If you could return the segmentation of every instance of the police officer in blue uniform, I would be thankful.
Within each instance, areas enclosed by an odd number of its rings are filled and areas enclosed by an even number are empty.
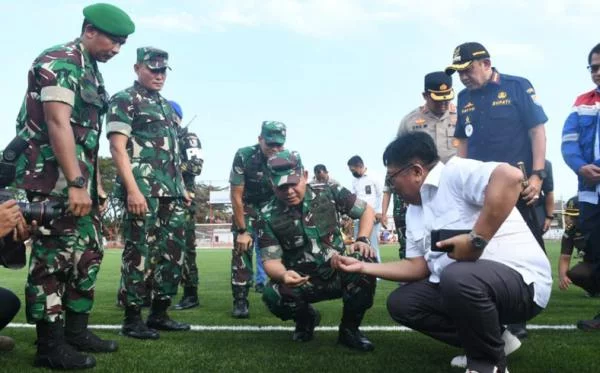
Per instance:
[[[542,183],[547,174],[545,170],[545,160],[546,140],[544,123],[548,120],[541,105],[537,102],[535,89],[527,79],[521,77],[501,74],[492,66],[489,53],[484,46],[476,42],[467,42],[455,48],[452,64],[445,69],[447,74],[458,72],[460,80],[466,88],[459,93],[457,105],[457,123],[454,136],[459,140],[457,156],[484,161],[506,162],[516,166],[519,162],[523,162],[528,176],[528,181],[517,204],[518,209],[542,248],[544,248],[541,227],[537,220],[533,206],[539,198]],[[513,334],[526,338],[525,328],[513,328]]]

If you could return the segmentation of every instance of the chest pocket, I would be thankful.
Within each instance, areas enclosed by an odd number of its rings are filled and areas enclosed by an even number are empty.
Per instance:
[[[103,86],[97,84],[95,76],[90,71],[86,71],[81,81],[79,95],[82,103],[74,110],[79,110],[75,116],[75,120],[72,124],[75,142],[88,150],[96,149],[98,145],[98,141],[102,116],[106,113],[108,105],[108,96]]]
[[[291,251],[295,251],[303,247],[306,243],[306,238],[300,224],[296,224],[296,220],[286,214],[282,214],[281,217],[271,222],[271,226],[275,235],[280,242],[283,250],[289,253]]]
[[[505,105],[499,105],[490,107],[489,118],[493,120],[509,120],[517,117],[518,115],[517,108],[511,104]]]
[[[338,215],[335,207],[335,203],[325,195],[318,195],[311,203],[311,211],[313,215],[313,220],[317,229],[319,237],[324,237],[329,236],[335,233],[338,227]]]

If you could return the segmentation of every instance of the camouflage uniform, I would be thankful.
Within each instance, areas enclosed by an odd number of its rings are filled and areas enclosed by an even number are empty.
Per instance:
[[[48,199],[67,204],[68,196],[67,182],[50,144],[47,125],[44,119],[43,102],[55,101],[68,104],[73,108],[70,119],[75,143],[75,152],[82,176],[87,180],[86,187],[94,206],[88,215],[81,217],[66,215],[55,219],[41,230],[41,234],[33,238],[26,292],[26,308],[27,320],[32,323],[43,320],[53,322],[61,320],[64,308],[79,313],[89,313],[93,305],[95,282],[103,254],[100,238],[101,230],[98,208],[97,179],[97,163],[98,141],[101,130],[102,117],[106,111],[107,99],[103,79],[96,62],[83,47],[80,40],[76,39],[72,42],[49,48],[36,58],[28,74],[28,88],[16,122],[17,135],[29,142],[29,147],[17,161],[16,187],[27,190],[30,200],[40,201]]]
[[[402,198],[387,185],[384,185],[384,192],[391,193],[393,200],[393,215],[394,223],[398,239],[399,247],[399,258],[404,260],[406,249],[406,214],[407,206]]]
[[[323,184],[307,185],[304,198],[300,206],[290,206],[274,197],[261,211],[261,217],[258,223],[258,241],[263,261],[274,260],[281,260],[286,269],[295,271],[301,275],[310,277],[308,282],[298,287],[289,287],[276,281],[270,281],[264,291],[263,300],[272,313],[283,320],[296,319],[312,303],[328,299],[343,298],[344,306],[342,324],[358,327],[367,309],[372,306],[376,283],[375,277],[359,274],[342,272],[331,269],[330,260],[334,254],[344,254],[345,250],[339,224],[341,214],[346,214],[352,218],[359,219],[365,210],[366,204],[345,188]],[[299,158],[296,153],[284,151],[269,159],[270,167],[280,160],[285,164],[291,156]],[[278,181],[275,176],[274,185],[281,185],[294,182],[290,179]],[[360,259],[360,254],[354,252],[353,256]],[[269,169],[274,173],[278,165]]]
[[[152,278],[152,299],[168,301],[176,294],[181,277],[181,269],[185,247],[185,207],[183,201],[185,190],[180,167],[180,156],[177,137],[177,125],[174,121],[175,114],[169,102],[157,92],[147,90],[136,81],[133,86],[114,95],[110,101],[107,123],[107,136],[117,132],[128,137],[127,150],[136,182],[140,191],[146,198],[149,211],[142,217],[125,212],[124,216],[123,233],[125,240],[125,247],[123,252],[119,301],[126,306],[142,306],[144,298],[148,296],[146,282],[148,278]],[[147,63],[148,59],[160,59],[156,56],[164,51],[148,48],[138,48],[138,62]],[[124,192],[121,184],[116,187]]]
[[[256,231],[255,226],[260,209],[272,198],[273,192],[266,163],[267,159],[261,150],[260,143],[252,146],[241,148],[235,154],[229,180],[231,186],[244,186],[243,197],[245,226],[248,234],[254,239],[252,245],[256,246]],[[252,247],[242,253],[238,252],[235,247],[232,251],[231,274],[232,291],[234,299],[247,299],[248,289],[252,286],[253,280],[252,257]],[[262,124],[261,136],[266,135],[265,130],[272,131],[282,137],[280,142],[285,141],[285,124],[278,122],[266,122]],[[232,227],[234,246],[238,236],[235,222]],[[262,272],[262,263],[257,262],[257,270]]]
[[[192,201],[189,207],[186,208],[185,221],[185,244],[186,248],[182,270],[182,277],[181,282],[184,289],[189,288],[197,288],[199,281],[198,270],[196,262],[196,244],[195,217],[197,205],[195,201],[195,177],[200,175],[203,167],[203,159],[201,153],[201,144],[197,136],[192,133],[188,133],[187,128],[179,127],[178,134],[179,142],[179,146],[182,152],[182,159],[181,168],[185,187]]]

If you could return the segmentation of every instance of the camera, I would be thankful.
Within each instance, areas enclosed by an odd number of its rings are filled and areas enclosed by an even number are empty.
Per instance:
[[[13,192],[5,188],[11,184],[14,180],[16,171],[16,161],[20,154],[24,152],[28,145],[26,141],[17,136],[9,144],[0,157],[0,204],[14,198]],[[47,225],[49,222],[63,214],[64,210],[63,206],[59,202],[53,201],[46,201],[42,202],[35,202],[31,203],[25,202],[17,202],[26,221],[30,223],[35,220],[38,225]]]
[[[58,202],[54,201],[32,202],[23,202],[19,201],[17,203],[25,220],[30,224],[32,221],[36,221],[38,225],[46,225],[54,219],[60,217],[63,213],[64,207]],[[4,202],[14,198],[13,194],[10,190],[4,189],[0,189],[0,203],[4,203]]]

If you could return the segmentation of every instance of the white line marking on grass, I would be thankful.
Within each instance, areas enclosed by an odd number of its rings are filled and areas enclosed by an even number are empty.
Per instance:
[[[290,326],[280,326],[268,325],[264,326],[224,325],[192,325],[190,330],[197,331],[232,331],[255,332],[291,331],[295,328]],[[363,331],[404,332],[412,332],[412,329],[402,326],[366,326],[359,327]],[[544,325],[528,324],[526,329],[533,330],[576,330],[576,325]],[[122,325],[97,325],[89,325],[90,329],[105,330],[120,330]],[[7,327],[18,328],[35,328],[35,325],[20,323],[11,323]],[[339,326],[321,326],[316,328],[317,331],[337,331]]]

